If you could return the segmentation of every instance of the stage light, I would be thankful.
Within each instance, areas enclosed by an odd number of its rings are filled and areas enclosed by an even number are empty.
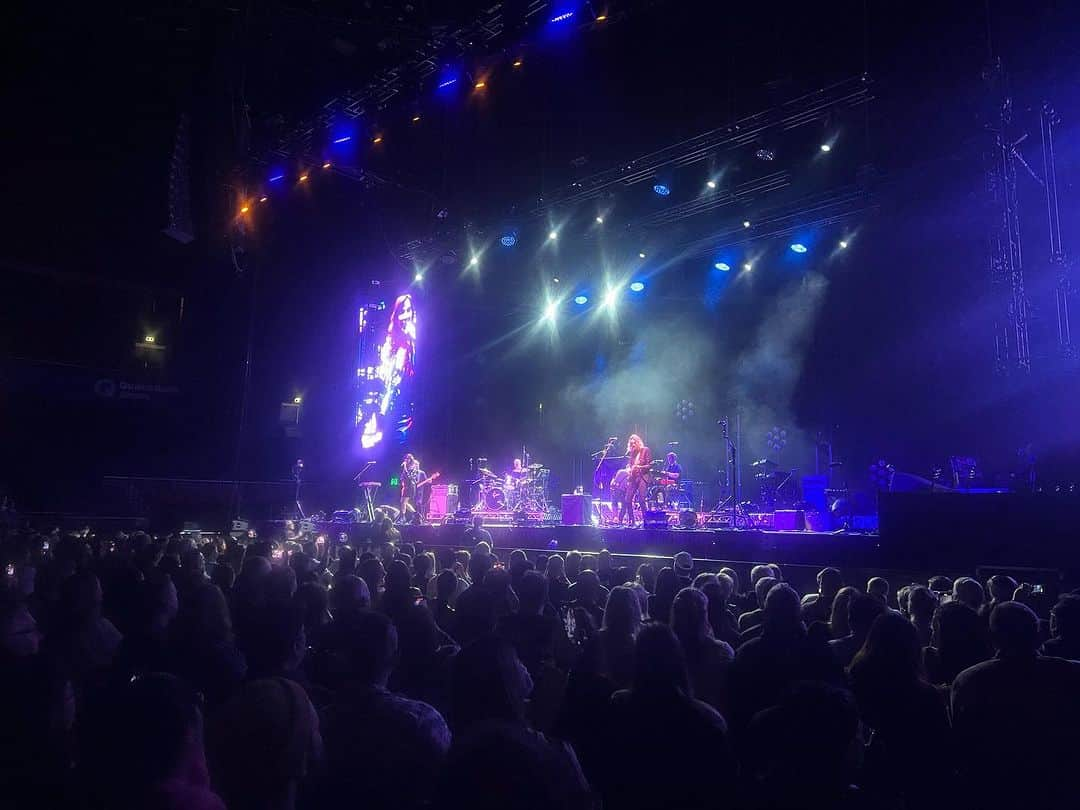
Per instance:
[[[790,250],[798,254],[805,254],[808,249],[804,244],[796,242],[790,245]]]
[[[552,279],[552,283],[554,284],[558,284],[560,283],[560,279],[557,277],[553,277]]]
[[[422,271],[417,271],[413,280],[418,283],[423,281],[424,276]]]
[[[556,240],[558,236],[558,234],[556,230],[551,230],[548,235],[548,239],[552,241]]]
[[[753,266],[751,262],[746,262],[743,266],[744,271],[748,272],[752,270]]]
[[[776,157],[776,153],[771,149],[763,147],[756,150],[755,155],[756,158],[764,162],[770,162],[774,161]]]
[[[308,175],[309,174],[305,173],[300,175],[298,179],[300,183],[301,182],[306,182],[308,179]]]
[[[455,84],[459,80],[456,78],[450,78],[443,81],[438,84],[438,89],[444,89],[450,87]]]
[[[595,18],[597,22],[601,22],[606,21],[607,17],[606,13],[601,13]]]
[[[469,266],[473,267],[477,267],[479,264],[479,256],[472,256],[469,262]]]
[[[300,396],[295,396],[293,399],[293,403],[297,405],[302,404],[302,397]]]
[[[331,164],[332,165],[330,161],[327,161],[323,163],[322,167],[323,169],[327,169],[331,168]]]
[[[845,249],[848,247],[849,243],[845,240],[840,240],[839,245],[840,249]]]
[[[421,120],[421,116],[419,114],[415,115],[411,119],[413,123],[417,123]]]
[[[351,136],[347,135],[341,137],[335,138],[333,141],[334,144],[342,144],[351,141]]]
[[[285,178],[285,173],[280,173],[270,177],[269,179],[270,183],[279,182]]]
[[[827,153],[831,151],[831,145],[827,143],[822,143],[820,146],[820,152]]]
[[[589,300],[586,295],[578,295],[573,299],[575,304],[581,306],[587,304]]]
[[[259,200],[260,203],[264,203],[268,201],[268,197],[266,196],[262,196]]]
[[[640,281],[635,281],[630,284],[630,290],[633,292],[638,293],[643,291],[645,287],[644,283]]]
[[[515,59],[512,65],[515,68],[520,68],[523,64],[523,60],[519,58]]]
[[[639,259],[644,259],[646,258],[646,254],[643,252],[639,252],[638,257],[639,255]]]
[[[515,234],[511,232],[503,235],[500,239],[500,244],[505,247],[509,248],[515,246],[517,239]]]
[[[706,184],[709,189],[715,189],[717,188],[717,184],[715,180],[709,179]]]
[[[603,224],[605,219],[601,216],[596,216],[595,220],[597,224]]]
[[[730,265],[725,262],[719,261],[714,263],[713,267],[719,271],[726,272],[730,270]]]
[[[614,307],[618,299],[619,289],[616,285],[615,287],[608,287],[601,302],[601,306],[605,309]]]
[[[653,190],[658,196],[665,197],[669,196],[671,192],[670,188],[666,184],[658,183],[653,186]]]
[[[751,222],[748,220],[744,220],[742,224],[744,228],[744,229],[752,227],[751,226]]]
[[[376,144],[380,144],[383,140],[383,136],[382,135],[378,135],[373,138],[372,143],[378,145]]]
[[[240,208],[240,214],[244,214],[248,213],[249,209],[249,205],[245,205]]]
[[[544,309],[542,320],[546,322],[553,322],[557,316],[559,305],[559,301],[555,300],[552,300],[547,302]]]
[[[149,343],[151,344],[156,342],[156,339],[154,335],[144,335],[144,343]]]
[[[570,19],[574,16],[575,12],[573,11],[567,11],[554,16],[548,21],[551,23],[557,23],[564,22]]]

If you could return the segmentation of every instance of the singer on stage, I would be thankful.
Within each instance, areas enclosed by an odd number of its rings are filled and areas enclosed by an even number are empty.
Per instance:
[[[628,438],[627,453],[628,461],[626,469],[628,476],[627,488],[620,508],[619,523],[624,523],[624,516],[628,516],[630,525],[635,525],[634,510],[635,503],[640,505],[643,518],[646,507],[646,493],[652,459],[650,450],[637,434],[633,434]]]

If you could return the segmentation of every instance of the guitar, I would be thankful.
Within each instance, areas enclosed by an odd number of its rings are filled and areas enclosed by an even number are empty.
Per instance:
[[[422,487],[432,483],[437,480],[441,477],[441,472],[437,472],[432,475],[416,484],[417,491]]]

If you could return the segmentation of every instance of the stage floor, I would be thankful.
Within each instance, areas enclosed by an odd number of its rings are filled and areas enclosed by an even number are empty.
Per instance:
[[[777,531],[754,529],[656,529],[556,525],[548,526],[484,525],[497,549],[523,548],[564,552],[571,550],[598,551],[605,548],[613,552],[640,555],[670,556],[684,550],[699,558],[814,565],[845,564],[873,565],[880,540],[877,535],[845,532]],[[404,540],[439,547],[464,547],[467,525],[410,525],[401,527]]]

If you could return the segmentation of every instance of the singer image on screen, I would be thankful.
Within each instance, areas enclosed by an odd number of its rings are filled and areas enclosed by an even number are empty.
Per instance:
[[[380,350],[378,376],[383,388],[378,408],[365,424],[362,439],[362,447],[371,448],[382,439],[382,424],[392,411],[402,383],[414,374],[415,349],[417,332],[416,315],[411,295],[406,293],[399,296],[394,303],[387,327],[386,335]]]

